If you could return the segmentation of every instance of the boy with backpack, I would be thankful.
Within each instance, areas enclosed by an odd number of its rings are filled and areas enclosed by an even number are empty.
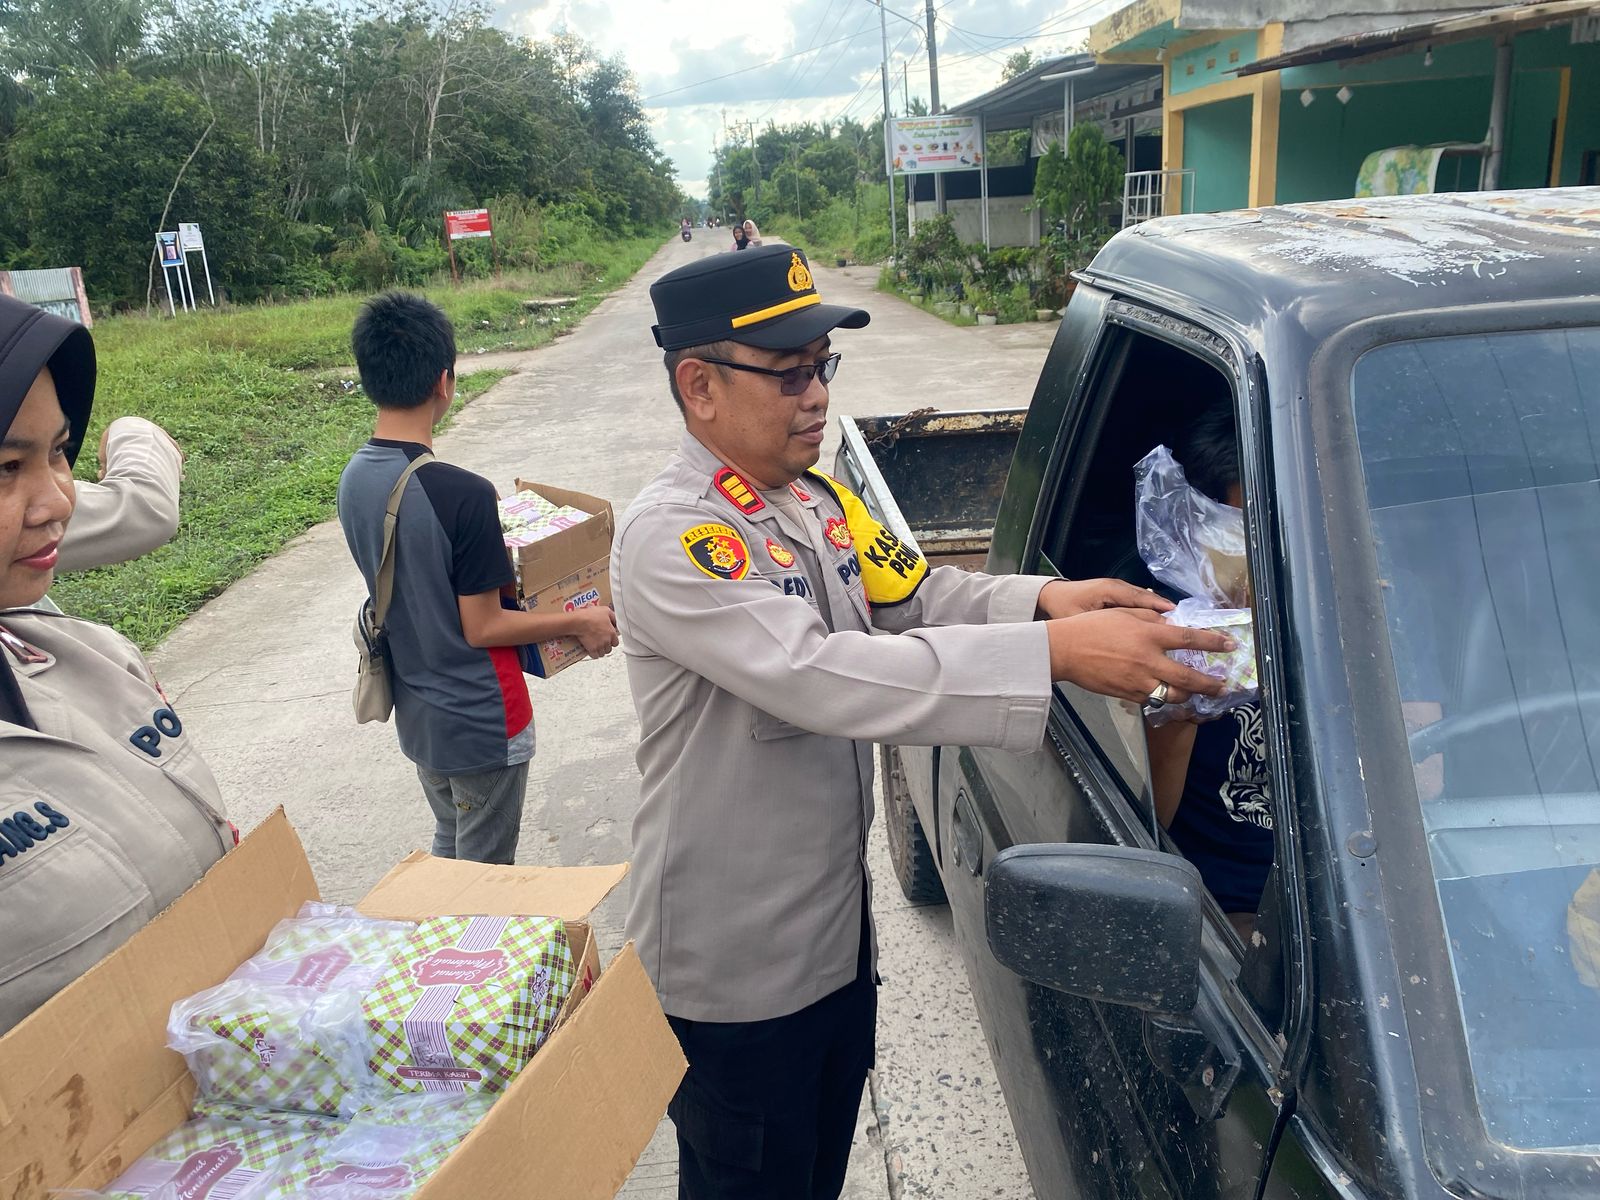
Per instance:
[[[405,474],[393,535],[393,591],[383,623],[400,750],[413,762],[436,821],[432,854],[508,865],[514,858],[534,737],[531,706],[517,646],[562,636],[576,636],[590,656],[603,657],[618,643],[614,613],[607,606],[543,615],[502,607],[502,593],[515,579],[502,536],[496,490],[486,478],[432,458],[432,431],[454,403],[456,348],[452,323],[438,307],[418,295],[388,291],[365,304],[351,338],[363,388],[379,410],[372,439],[356,452],[340,477],[337,511],[349,548],[374,597],[383,556],[386,505]]]

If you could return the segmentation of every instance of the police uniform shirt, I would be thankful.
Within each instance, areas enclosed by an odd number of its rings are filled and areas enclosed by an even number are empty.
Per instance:
[[[612,563],[613,594],[640,728],[641,805],[636,816],[629,929],[668,1014],[696,1021],[758,1021],[794,1013],[855,979],[863,918],[866,832],[872,816],[872,743],[988,745],[1029,752],[1041,743],[1050,694],[1047,633],[1033,618],[1044,577],[988,577],[928,565],[869,517],[858,499],[822,475],[803,475],[781,500],[756,491],[687,433],[677,455],[633,503],[620,522]]]
[[[58,571],[77,571],[132,560],[166,544],[177,533],[183,458],[176,444],[155,424],[139,417],[122,417],[112,422],[107,431],[103,478],[97,482],[77,480],[73,516],[60,545]]]
[[[218,787],[179,714],[162,694],[141,655],[128,641],[107,627],[37,609],[0,611],[0,645],[37,729],[0,721],[0,889],[0,910],[15,916],[0,947],[0,1034],[7,1030],[121,944],[193,885],[235,841],[223,811]]]

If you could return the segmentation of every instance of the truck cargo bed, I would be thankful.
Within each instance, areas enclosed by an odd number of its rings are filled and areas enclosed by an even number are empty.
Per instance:
[[[1026,413],[1026,408],[958,412],[916,411],[909,414],[855,418],[841,417],[842,445],[835,462],[835,475],[860,496],[871,512],[899,536],[919,549],[935,565],[952,565],[971,570],[984,567],[997,510]]]

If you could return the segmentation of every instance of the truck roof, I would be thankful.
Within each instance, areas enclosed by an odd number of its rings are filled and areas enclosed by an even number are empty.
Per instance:
[[[1448,193],[1321,202],[1159,218],[1125,229],[1105,246],[1084,274],[1102,285],[1150,294],[1152,290],[1176,293],[1251,330],[1289,321],[1315,341],[1362,319],[1447,307],[1596,296],[1600,291],[1600,186],[1482,193]]]

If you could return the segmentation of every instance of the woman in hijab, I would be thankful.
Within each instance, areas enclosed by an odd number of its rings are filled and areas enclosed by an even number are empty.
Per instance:
[[[752,248],[763,246],[763,241],[759,230],[754,220],[748,219],[743,222],[743,229],[747,239],[747,245]]]
[[[89,422],[97,371],[92,340],[84,327],[0,295],[0,763],[0,909],[14,917],[0,946],[0,1034],[9,1029],[116,948],[192,885],[237,841],[223,814],[217,784],[136,648],[113,630],[39,606],[51,584],[75,501],[72,467]]]
[[[736,223],[733,228],[734,251],[740,251],[748,248],[748,240],[743,224]]]

